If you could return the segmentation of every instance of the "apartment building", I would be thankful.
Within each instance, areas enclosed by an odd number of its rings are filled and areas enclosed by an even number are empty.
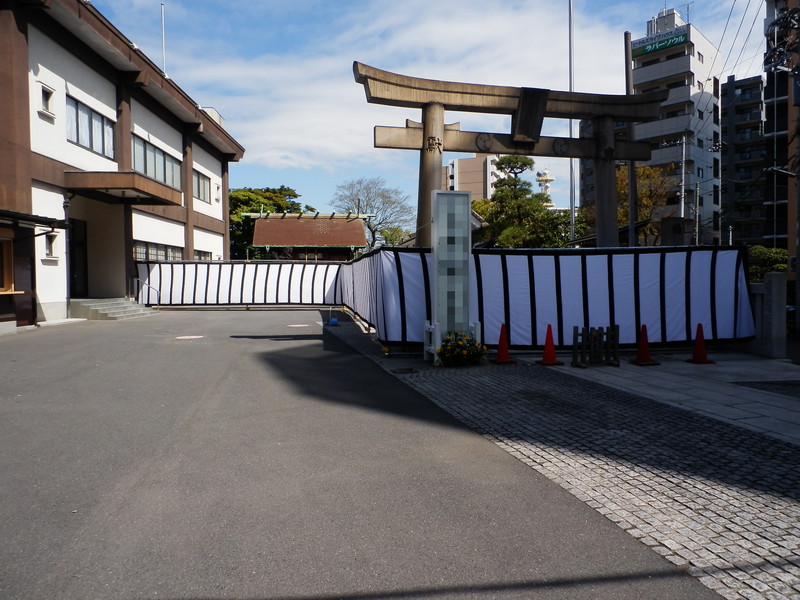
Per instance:
[[[682,233],[676,241],[680,243],[718,244],[720,240],[721,164],[718,150],[720,146],[720,80],[715,76],[717,48],[692,25],[684,21],[675,9],[665,9],[647,23],[647,36],[631,41],[634,94],[667,89],[670,95],[662,104],[660,120],[635,125],[634,139],[651,141],[652,148],[650,166],[677,165],[678,188],[661,218],[682,219]]]
[[[494,183],[504,176],[495,167],[495,162],[501,156],[479,154],[472,157],[449,160],[448,165],[442,168],[443,176],[442,189],[450,190],[467,191],[471,193],[471,200],[477,200],[491,197],[494,191]]]
[[[800,99],[799,81],[796,73],[800,60],[795,50],[786,54],[788,60],[783,63],[765,64],[766,85],[764,93],[765,111],[763,127],[763,134],[765,141],[765,158],[762,179],[765,187],[764,211],[766,220],[762,245],[787,249],[790,260],[797,255],[798,239],[797,215],[798,191],[796,174],[798,169],[797,150],[798,103]],[[800,8],[800,0],[767,0],[766,5],[765,29],[767,49],[773,46],[791,47],[799,31],[791,26],[773,28],[770,26]],[[794,278],[794,272],[789,272],[789,279]]]
[[[157,259],[211,260],[228,258],[228,164],[241,159],[245,150],[225,131],[221,117],[212,109],[203,109],[86,0],[9,0],[0,6],[0,68],[5,90],[0,99],[4,118],[0,124],[0,330],[68,317],[69,299],[123,297],[129,292],[136,260]]]
[[[633,87],[635,95],[668,89],[668,98],[663,102],[658,120],[634,125],[634,140],[651,142],[651,160],[642,164],[665,168],[667,173],[674,175],[677,184],[665,207],[653,217],[662,221],[661,244],[719,244],[721,235],[720,210],[721,195],[720,128],[720,81],[714,74],[714,58],[718,50],[694,26],[684,21],[675,9],[665,9],[647,23],[647,35],[631,41]],[[592,206],[595,201],[595,180],[592,161],[581,160],[580,201],[582,206]],[[581,135],[591,135],[591,123],[582,122],[580,126]],[[616,133],[621,137],[627,137],[627,128],[620,123]]]
[[[783,186],[772,185],[779,181],[772,173],[765,170],[773,161],[775,145],[780,139],[769,132],[769,141],[765,135],[765,80],[761,75],[738,80],[731,74],[722,86],[721,109],[722,208],[723,212],[722,241],[726,244],[755,244],[772,246],[779,243],[786,248],[786,197],[785,176]],[[786,140],[784,131],[781,147],[785,149]],[[774,205],[781,208],[780,214],[772,209]],[[776,195],[780,195],[780,202],[775,202]]]

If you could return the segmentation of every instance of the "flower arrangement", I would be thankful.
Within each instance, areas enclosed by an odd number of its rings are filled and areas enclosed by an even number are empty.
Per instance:
[[[478,364],[483,360],[486,347],[478,343],[474,337],[465,332],[457,331],[452,331],[445,334],[440,346],[436,351],[438,359],[443,366],[461,366]]]

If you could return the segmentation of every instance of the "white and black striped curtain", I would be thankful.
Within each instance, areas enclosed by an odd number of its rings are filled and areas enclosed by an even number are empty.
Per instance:
[[[211,261],[194,262],[179,262],[137,263],[138,277],[149,285],[139,287],[138,300],[145,304],[178,305],[278,304],[323,305],[340,303],[335,296],[335,285],[339,263],[300,263],[286,262],[264,263],[246,263]]]
[[[635,344],[642,325],[647,326],[650,343],[692,341],[699,323],[708,339],[740,339],[754,336],[755,330],[745,275],[744,250],[732,248],[641,248],[637,249],[513,250],[473,250],[470,320],[481,323],[483,339],[491,345],[499,338],[500,325],[505,324],[512,348],[543,346],[548,325],[552,327],[556,345],[571,345],[573,327],[599,327],[619,324],[621,344]],[[148,304],[175,305],[286,304],[347,306],[376,329],[379,340],[388,343],[423,342],[425,321],[431,319],[431,253],[427,250],[411,248],[382,248],[350,263],[308,263],[286,262],[245,263],[216,261],[137,263],[139,279],[149,284],[139,288],[138,301]]]
[[[643,248],[639,249],[513,250],[473,250],[472,320],[482,323],[484,340],[490,344],[499,339],[500,326],[505,323],[511,346],[521,348],[543,345],[548,325],[552,327],[556,345],[571,345],[573,327],[595,327],[620,326],[620,343],[635,344],[642,324],[647,326],[650,342],[675,342],[692,340],[700,323],[707,339],[739,339],[754,336],[755,330],[745,277],[742,250],[729,248]],[[343,303],[375,327],[381,341],[398,343],[423,341],[424,322],[430,319],[431,253],[418,249],[394,248],[372,253],[353,263],[352,273],[359,283],[340,277],[339,286],[352,286],[358,293],[342,295]]]

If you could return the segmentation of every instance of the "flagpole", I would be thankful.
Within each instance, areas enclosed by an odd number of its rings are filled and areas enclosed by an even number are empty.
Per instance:
[[[573,29],[573,0],[569,0],[568,20],[569,36],[569,65],[568,69],[569,73],[569,92],[574,92],[574,52]],[[570,239],[574,241],[576,236],[575,229],[575,211],[576,207],[575,186],[574,158],[569,158],[570,172]],[[573,138],[573,120],[569,119],[569,137]]]

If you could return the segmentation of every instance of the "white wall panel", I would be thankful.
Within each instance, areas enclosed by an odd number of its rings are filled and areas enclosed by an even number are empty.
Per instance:
[[[219,220],[223,220],[222,185],[222,163],[195,143],[192,148],[193,162],[193,168],[210,179],[210,203],[199,200],[193,199],[193,207],[195,211]],[[186,195],[188,198],[190,190],[189,190]]]
[[[118,168],[115,161],[67,141],[66,98],[69,95],[112,121],[116,121],[116,83],[107,80],[77,57],[71,54],[35,27],[31,25],[28,29],[29,45],[29,80],[31,139],[31,150],[82,170],[114,171]],[[42,105],[42,83],[54,91],[50,102],[52,117],[39,112]]]
[[[140,212],[134,209],[132,212],[133,234],[133,240],[155,243],[177,247],[184,247],[185,242],[184,237],[184,228],[183,224],[160,217]]]
[[[133,123],[133,133],[181,161],[183,160],[183,137],[181,132],[150,111],[134,99],[131,103],[131,115]]]
[[[193,233],[194,249],[202,251],[209,252],[214,260],[220,260],[224,254],[224,248],[225,240],[222,234],[213,232],[195,227]]]

